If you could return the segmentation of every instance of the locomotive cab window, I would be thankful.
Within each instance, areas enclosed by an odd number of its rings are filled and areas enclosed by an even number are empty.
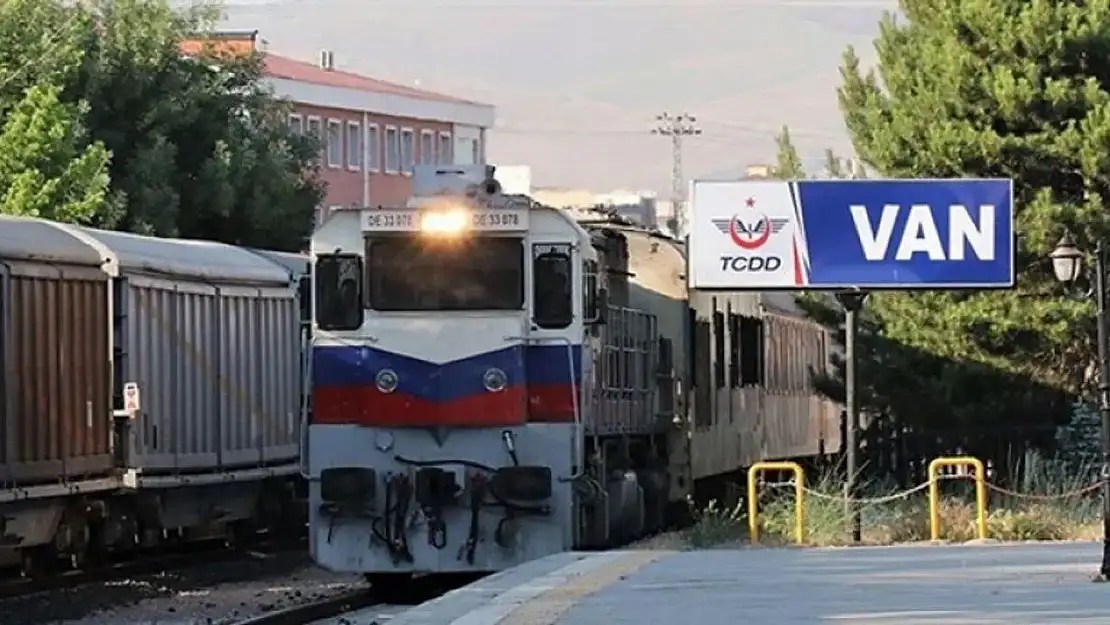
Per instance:
[[[534,244],[533,249],[533,304],[534,308],[533,321],[540,327],[546,329],[559,329],[568,327],[573,321],[572,271],[571,246],[567,244]]]
[[[427,311],[506,311],[521,310],[524,300],[524,250],[521,238],[498,236],[434,237],[402,235],[383,235],[366,238],[368,307],[372,310],[394,312]]]
[[[362,326],[364,312],[362,307],[361,288],[363,269],[362,259],[358,255],[348,254],[319,255],[316,260],[314,281],[315,291],[315,311],[317,327],[324,330],[355,330]]]

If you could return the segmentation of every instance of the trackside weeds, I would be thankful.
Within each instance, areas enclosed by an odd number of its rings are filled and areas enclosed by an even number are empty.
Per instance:
[[[1019,489],[1009,490],[987,481],[989,496],[987,523],[988,538],[1003,541],[1089,540],[1101,537],[1100,482],[1087,479],[1091,471],[1078,471],[1079,477],[1055,470],[1052,463],[1045,463],[1027,472]],[[875,484],[865,485],[859,501],[862,520],[862,544],[883,545],[931,540],[927,482],[904,491]],[[696,549],[737,546],[748,542],[748,517],[744,500],[727,506],[714,501],[704,508],[694,511],[695,523],[685,530],[639,543],[636,548]],[[851,520],[845,505],[843,476],[831,472],[809,478],[805,491],[805,544],[811,546],[839,546],[851,544]],[[794,481],[762,484],[759,494],[759,544],[770,546],[795,544]],[[941,540],[960,542],[977,539],[973,481],[942,476],[939,510]]]

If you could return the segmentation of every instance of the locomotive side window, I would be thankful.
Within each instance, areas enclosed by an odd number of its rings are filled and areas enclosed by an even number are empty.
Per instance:
[[[546,329],[559,329],[568,327],[573,321],[572,271],[571,250],[570,244],[534,244],[533,249],[533,288],[534,322],[540,327]]]
[[[303,275],[298,280],[298,296],[300,307],[301,320],[302,324],[310,324],[312,318],[311,295],[312,283],[310,275]]]
[[[587,261],[584,263],[583,280],[583,304],[582,308],[585,320],[593,320],[599,318],[598,285],[598,266],[596,261]]]
[[[351,254],[318,255],[315,265],[314,285],[315,289],[315,309],[317,326],[324,330],[355,330],[361,327],[364,314],[362,303],[361,291],[363,268],[362,260],[359,256]]]

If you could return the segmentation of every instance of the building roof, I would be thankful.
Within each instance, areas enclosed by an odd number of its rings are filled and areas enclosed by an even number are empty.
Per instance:
[[[389,82],[333,68],[331,51],[321,51],[320,63],[305,62],[266,51],[266,42],[254,31],[222,31],[200,34],[181,43],[181,52],[186,55],[199,55],[207,48],[221,55],[262,54],[264,63],[264,71],[278,97],[302,104],[327,108],[362,111],[403,118],[426,119],[483,128],[491,128],[495,120],[495,108],[491,105]]]
[[[267,76],[333,87],[345,88],[377,93],[410,97],[431,101],[478,105],[482,106],[486,104],[410,87],[336,69],[325,69],[315,64],[266,52],[265,57],[265,68]]]
[[[222,31],[204,34],[196,38],[183,41],[180,47],[183,53],[189,55],[199,55],[206,46],[215,49],[217,53],[246,54],[258,51],[264,55],[265,71],[268,77],[295,81],[330,87],[338,87],[373,93],[408,97],[435,102],[489,106],[482,103],[397,84],[350,72],[322,67],[318,64],[299,60],[271,53],[264,49],[265,42],[259,36],[257,31]]]

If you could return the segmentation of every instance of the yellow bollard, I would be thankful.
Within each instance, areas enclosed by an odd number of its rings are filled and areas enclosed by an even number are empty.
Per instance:
[[[758,488],[757,479],[760,473],[767,470],[789,470],[793,472],[795,485],[795,534],[797,544],[802,545],[805,539],[805,529],[804,525],[805,517],[804,497],[805,489],[805,471],[799,464],[787,461],[782,462],[758,462],[751,466],[748,472],[748,508],[750,543],[757,544],[759,535],[758,512]]]
[[[941,457],[931,461],[928,467],[928,485],[930,516],[930,532],[932,541],[939,540],[940,534],[939,490],[938,479],[939,470],[944,467],[953,467],[964,466],[973,468],[976,491],[977,525],[978,539],[987,539],[987,507],[985,465],[978,459],[973,457]]]

